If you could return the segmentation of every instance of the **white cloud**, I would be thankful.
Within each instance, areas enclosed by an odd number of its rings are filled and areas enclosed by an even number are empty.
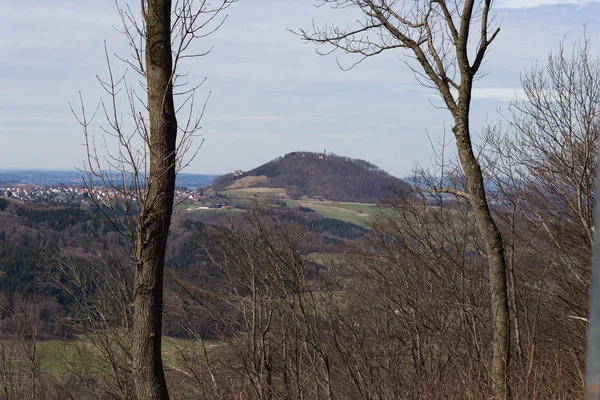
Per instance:
[[[582,7],[590,3],[597,2],[597,0],[499,0],[495,2],[495,7],[500,8],[510,8],[514,9],[525,8],[532,8],[542,6],[554,5],[563,4],[570,4],[577,5]]]
[[[509,101],[517,99],[521,100],[526,98],[525,93],[522,88],[512,88],[490,87],[486,87],[482,88],[474,88],[472,94],[472,99],[488,99],[502,101]]]

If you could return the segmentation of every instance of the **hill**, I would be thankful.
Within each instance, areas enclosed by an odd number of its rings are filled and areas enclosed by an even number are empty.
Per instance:
[[[285,190],[290,197],[299,198],[303,196],[316,197],[334,201],[346,201],[374,203],[386,192],[388,187],[406,188],[408,184],[367,161],[330,154],[306,152],[292,152],[246,172],[231,173],[216,178],[211,187],[217,191],[250,187],[255,188],[280,188]]]

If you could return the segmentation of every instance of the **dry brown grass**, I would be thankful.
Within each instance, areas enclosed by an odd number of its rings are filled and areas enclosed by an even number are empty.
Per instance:
[[[268,178],[265,174],[260,176],[247,176],[237,180],[227,187],[227,189],[233,189],[248,188],[258,183],[262,183],[267,182]]]

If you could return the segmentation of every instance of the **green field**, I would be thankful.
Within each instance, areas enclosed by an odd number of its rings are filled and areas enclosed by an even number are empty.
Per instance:
[[[335,203],[336,208],[337,207],[342,208],[362,213],[372,214],[376,209],[376,207],[371,204],[359,203]]]
[[[377,210],[377,208],[371,204],[351,203],[323,202],[312,200],[303,200],[297,202],[297,207],[301,206],[313,209],[318,213],[327,218],[332,218],[356,224],[362,226],[366,226],[370,218]],[[287,203],[291,206],[290,202]]]
[[[85,335],[81,335],[72,340],[42,340],[38,342],[36,347],[40,360],[40,367],[43,372],[54,374],[58,374],[76,371],[80,372],[85,370],[93,372],[96,371],[100,372],[106,367],[100,355],[100,350],[94,346],[91,340]],[[176,366],[179,358],[180,351],[184,350],[194,349],[199,350],[201,345],[199,341],[187,339],[164,337],[162,342],[163,358],[166,366]],[[218,343],[213,341],[204,343],[208,349],[216,347]]]
[[[274,197],[285,201],[290,208],[295,209],[302,207],[311,208],[324,217],[336,219],[366,227],[371,216],[381,209],[372,204],[363,203],[341,202],[322,201],[308,198],[304,196],[297,200],[293,200],[289,198],[285,190],[281,188],[241,188],[239,189],[229,189],[219,192],[219,194],[226,195],[228,199],[239,199],[239,201],[252,201]],[[241,211],[234,209],[230,210],[216,209],[199,209],[200,204],[187,201],[178,205],[178,209],[182,211],[195,212],[230,212]],[[228,202],[233,205],[235,202]]]
[[[219,193],[227,196],[228,197],[249,198],[262,197],[275,197],[288,198],[287,194],[285,189],[279,188],[242,188],[238,189],[228,189],[223,191],[219,191]]]
[[[81,371],[85,369],[95,371],[102,371],[102,363],[94,353],[90,344],[83,338],[79,338],[74,340],[42,340],[37,343],[37,348],[39,352],[41,370],[47,373],[64,373],[72,371]]]
[[[348,257],[348,254],[336,253],[315,253],[317,252],[308,254],[308,259],[316,263],[324,265],[330,265],[339,262]]]
[[[176,207],[178,211],[199,213],[197,212],[216,213],[224,213],[239,212],[243,210],[235,209],[213,208],[198,208],[201,207],[206,207],[206,205],[202,205],[197,203],[186,203],[184,204],[180,204]]]

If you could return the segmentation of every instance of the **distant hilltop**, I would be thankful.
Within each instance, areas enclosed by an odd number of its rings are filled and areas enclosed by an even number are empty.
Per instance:
[[[221,191],[229,189],[252,188],[282,188],[291,198],[300,198],[304,196],[311,198],[320,198],[333,201],[375,202],[384,195],[389,187],[401,188],[409,188],[408,184],[367,161],[340,156],[332,153],[292,152],[246,172],[239,170],[216,178],[212,185],[213,190]]]

